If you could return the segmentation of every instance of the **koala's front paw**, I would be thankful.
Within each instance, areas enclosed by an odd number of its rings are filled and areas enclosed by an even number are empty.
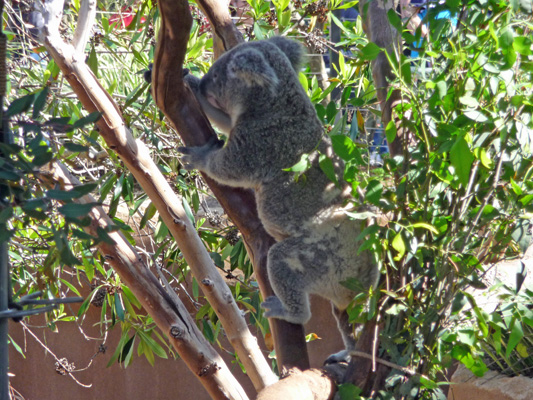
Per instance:
[[[264,316],[267,318],[283,318],[286,314],[283,306],[281,302],[278,297],[274,296],[269,296],[262,304],[261,302],[261,307],[265,309]]]
[[[220,141],[216,136],[212,136],[206,144],[202,146],[192,147],[178,147],[178,152],[182,153],[181,162],[184,168],[188,170],[197,169],[201,170],[205,170],[206,164],[207,166],[207,161],[214,151],[218,150],[222,147],[224,142]]]
[[[200,79],[197,77],[191,74],[189,70],[185,68],[184,70],[183,68],[183,80],[190,88],[196,94],[199,90]]]

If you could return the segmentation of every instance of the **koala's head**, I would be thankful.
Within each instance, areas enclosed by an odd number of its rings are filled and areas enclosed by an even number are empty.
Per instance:
[[[201,92],[211,105],[223,111],[231,117],[234,122],[244,109],[275,99],[281,88],[290,75],[294,76],[294,70],[298,68],[301,52],[300,45],[290,40],[278,37],[269,40],[242,44],[227,52],[218,59],[202,79],[200,85]]]

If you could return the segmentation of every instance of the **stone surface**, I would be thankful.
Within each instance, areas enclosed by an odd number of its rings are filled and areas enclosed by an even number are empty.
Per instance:
[[[464,366],[460,365],[452,377],[452,382],[448,395],[448,400],[533,400],[533,379],[521,376],[513,377],[508,377],[500,374],[494,371],[487,372],[484,377],[480,378],[476,377]]]

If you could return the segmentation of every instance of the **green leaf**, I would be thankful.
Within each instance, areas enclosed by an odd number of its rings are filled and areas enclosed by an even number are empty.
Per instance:
[[[190,207],[188,202],[185,197],[182,197],[182,205],[186,215],[193,226],[195,225],[195,219],[192,211]]]
[[[519,36],[515,38],[514,37],[513,47],[517,52],[524,56],[528,56],[532,54],[533,54],[533,53],[531,49],[532,41],[529,37],[525,36]]]
[[[397,256],[393,258],[395,261],[399,261],[405,255],[406,251],[406,246],[403,238],[401,234],[401,232],[400,232],[396,234],[391,243],[392,247],[398,252]]]
[[[361,58],[364,60],[373,60],[384,50],[372,42],[369,42],[368,44],[363,47],[360,51],[361,51]]]
[[[397,134],[397,129],[395,124],[393,120],[390,120],[385,129],[385,133],[386,137],[388,143],[392,143],[395,139]]]
[[[379,200],[381,199],[381,195],[383,190],[383,186],[381,182],[377,180],[371,180],[367,185],[365,197],[367,201],[373,204],[378,205],[379,205]]]
[[[310,165],[311,165],[309,159],[309,154],[303,154],[301,157],[300,161],[291,167],[283,170],[286,171],[299,172],[303,172],[309,169]]]
[[[56,200],[65,201],[80,197],[80,195],[77,191],[73,190],[66,191],[62,190],[55,189],[51,189],[46,192],[46,196],[47,198]]]
[[[9,106],[7,110],[4,115],[4,117],[9,117],[20,114],[28,110],[31,106],[35,100],[36,94],[30,94],[25,96],[24,96],[13,101]]]
[[[458,292],[453,299],[452,303],[452,307],[451,310],[452,314],[457,314],[466,305],[468,301],[464,293],[462,292]]]
[[[73,125],[74,128],[80,128],[86,125],[94,123],[99,120],[102,115],[102,113],[97,111],[93,112],[88,115],[77,120]]]
[[[330,101],[327,106],[326,109],[326,115],[328,123],[333,123],[334,120],[338,112],[337,106],[336,102],[332,101]]]
[[[96,183],[86,183],[88,184],[84,184],[76,186],[73,190],[74,190],[80,194],[81,194],[81,196],[88,194],[95,190],[98,186],[98,184]]]
[[[154,216],[157,211],[157,210],[153,203],[151,202],[147,207],[141,219],[140,226],[141,230],[145,227],[147,222]]]
[[[8,335],[8,343],[13,346],[18,353],[25,359],[26,359],[26,357],[23,350],[22,349],[12,338],[12,337]]]
[[[83,204],[75,203],[70,203],[62,206],[58,209],[61,213],[67,217],[72,218],[84,217],[88,215],[93,207],[100,205],[97,203],[87,203]]]
[[[359,163],[363,163],[360,153],[356,145],[350,137],[345,135],[332,135],[331,138],[333,148],[336,154],[345,161],[349,161],[354,160]]]
[[[338,182],[335,172],[335,169],[333,163],[331,159],[325,155],[321,154],[319,157],[319,165],[321,169],[330,180],[335,183],[339,183]]]
[[[116,314],[120,321],[124,322],[124,308],[123,308],[121,299],[118,293],[116,292],[115,291],[114,298],[114,306]]]
[[[77,153],[81,152],[85,152],[88,151],[89,147],[78,144],[71,142],[65,142],[64,145],[65,149],[66,149],[69,151]]]
[[[390,24],[399,32],[401,33],[403,29],[402,22],[400,17],[394,8],[390,8],[387,12],[387,16]]]
[[[515,320],[510,334],[508,343],[507,344],[506,352],[506,356],[509,357],[511,353],[524,336],[523,328],[520,321],[519,320]]]
[[[129,341],[125,344],[123,350],[122,348],[121,356],[119,360],[126,367],[131,363],[136,335],[133,335]]]
[[[89,282],[93,282],[92,281],[94,277],[94,273],[95,269],[94,266],[91,261],[90,261],[85,258],[82,259],[82,265],[83,263],[85,273]]]
[[[340,71],[341,75],[345,75],[345,69],[346,71],[345,62],[344,56],[342,52],[339,52],[339,61],[338,59],[339,65],[339,73]]]
[[[452,147],[450,151],[450,158],[451,162],[455,169],[455,172],[461,184],[465,187],[468,185],[469,178],[471,171],[471,167],[474,160],[474,157],[465,139],[461,135],[456,141]]]
[[[436,85],[436,92],[438,93],[439,99],[443,99],[446,95],[447,93],[447,83],[443,80],[436,82],[435,87]]]
[[[43,166],[44,165],[48,163],[53,159],[54,155],[51,151],[44,151],[46,152],[41,152],[35,156],[32,160],[32,164],[37,167]]]
[[[81,296],[79,292],[71,283],[66,280],[62,278],[60,278],[60,281],[76,294],[77,296]]]
[[[411,63],[410,59],[404,56],[402,56],[402,60],[403,60],[401,67],[401,75],[403,80],[407,85],[411,85],[412,81],[411,70]]]
[[[86,61],[88,66],[96,77],[98,76],[98,62],[96,53],[95,48],[96,47],[92,46]]]
[[[519,246],[523,254],[526,252],[531,242],[532,235],[531,232],[531,221],[528,219],[519,219],[517,222],[515,227],[511,234],[513,239]]]
[[[514,39],[513,34],[513,32],[509,29],[504,29],[502,33],[501,31],[498,40],[499,47],[503,50],[506,50],[512,47]]]
[[[474,98],[469,96],[463,96],[459,98],[459,101],[463,104],[470,107],[477,107],[479,106],[479,102]]]
[[[479,148],[474,149],[474,154],[477,159],[479,159],[484,167],[490,170],[494,168],[494,164],[490,158],[489,157],[487,152],[485,148],[481,147],[477,147]]]
[[[298,77],[300,82],[306,93],[308,90],[308,81],[306,75],[301,72],[299,72]]]
[[[45,86],[43,90],[40,91],[37,95],[33,106],[32,117],[34,119],[38,119],[39,115],[46,103],[47,98],[49,91],[49,87]]]
[[[13,207],[9,206],[1,210],[0,213],[0,224],[5,224],[13,215]]]
[[[410,227],[415,228],[421,228],[426,229],[430,231],[435,234],[437,234],[439,233],[437,229],[430,224],[428,223],[423,222],[420,222],[412,224],[411,223]]]
[[[146,344],[157,356],[161,358],[166,359],[168,358],[168,356],[164,349],[150,336],[144,332],[140,331],[137,331],[139,335]]]

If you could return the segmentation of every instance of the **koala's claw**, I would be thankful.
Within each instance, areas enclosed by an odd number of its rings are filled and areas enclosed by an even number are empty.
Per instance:
[[[198,169],[202,170],[206,166],[207,160],[211,155],[211,153],[223,147],[224,143],[223,141],[219,140],[216,136],[212,136],[203,146],[183,147],[178,147],[178,152],[182,153],[181,162],[184,168],[188,170]]]
[[[261,302],[261,307],[265,309],[265,311],[263,315],[267,318],[281,318],[285,315],[285,311],[283,306],[281,302],[278,297],[274,296],[269,296],[262,304]]]

